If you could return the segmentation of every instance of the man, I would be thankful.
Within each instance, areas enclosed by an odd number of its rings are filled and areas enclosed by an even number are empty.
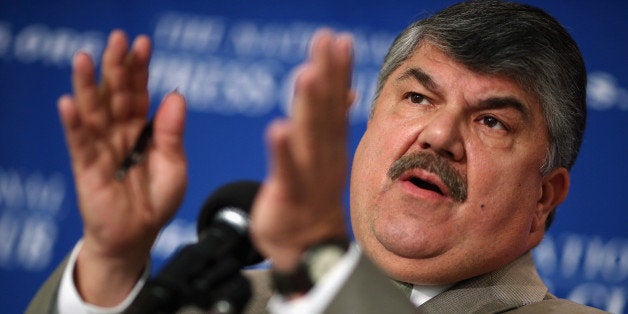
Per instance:
[[[346,170],[346,115],[354,96],[350,90],[351,44],[349,36],[324,30],[315,35],[309,56],[297,77],[291,117],[271,123],[267,135],[271,159],[269,174],[256,200],[252,215],[251,236],[258,249],[272,261],[273,277],[280,296],[272,297],[270,307],[272,311],[345,312],[430,312],[587,312],[596,310],[552,297],[538,277],[529,251],[540,242],[559,204],[565,199],[569,186],[569,171],[577,156],[585,124],[585,68],[576,44],[555,20],[538,9],[523,5],[489,1],[457,4],[430,18],[411,25],[394,42],[382,66],[371,116],[355,155],[351,175],[351,218],[355,237],[363,253],[354,248],[324,267],[322,278],[302,269],[312,267],[322,248],[345,250],[346,233],[341,202]],[[146,160],[117,181],[113,174],[140,131],[147,109],[146,70],[150,48],[147,38],[139,37],[128,53],[123,33],[113,32],[103,57],[103,81],[96,86],[91,60],[81,53],[75,57],[73,79],[74,97],[64,96],[59,101],[85,226],[82,244],[76,247],[57,295],[55,291],[60,279],[53,279],[31,305],[64,309],[84,310],[90,304],[122,310],[133,300],[156,234],[179,206],[185,186],[185,160],[181,142],[185,102],[177,92],[167,95],[154,120],[154,139]],[[254,286],[264,287],[267,274],[256,275]],[[408,292],[411,303],[380,271]],[[295,285],[303,279],[315,285]],[[255,304],[266,297],[256,296]]]

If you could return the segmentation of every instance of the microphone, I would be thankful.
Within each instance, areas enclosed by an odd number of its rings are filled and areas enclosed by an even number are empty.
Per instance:
[[[240,269],[244,266],[261,262],[264,258],[253,248],[248,233],[250,209],[261,184],[254,181],[238,181],[222,186],[210,195],[203,205],[197,221],[198,242],[184,247],[172,258],[156,277],[149,279],[134,301],[124,313],[171,313],[186,305],[194,305],[206,310],[211,307],[221,313],[239,313],[251,297],[250,283],[240,273]]]
[[[245,180],[234,182],[224,185],[215,191],[205,202],[199,214],[197,221],[197,233],[200,240],[209,237],[222,237],[221,232],[229,233],[236,230],[237,235],[233,235],[239,239],[231,251],[245,265],[252,265],[263,261],[263,257],[257,252],[252,244],[248,233],[249,221],[249,214],[254,201],[261,184],[256,181]],[[234,239],[231,236],[226,238]]]

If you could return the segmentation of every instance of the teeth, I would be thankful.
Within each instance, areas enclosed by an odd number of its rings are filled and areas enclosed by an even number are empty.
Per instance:
[[[445,195],[444,194],[439,187],[435,185],[415,177],[414,177],[410,179],[411,183],[420,188],[433,191],[441,195]]]

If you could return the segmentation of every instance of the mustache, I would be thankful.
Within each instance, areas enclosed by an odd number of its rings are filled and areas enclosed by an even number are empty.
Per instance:
[[[416,152],[401,157],[392,164],[387,174],[392,181],[397,180],[404,172],[414,169],[422,169],[437,175],[448,189],[453,200],[457,202],[464,202],[467,197],[467,180],[466,176],[462,174],[455,168],[443,157],[432,153],[422,152]]]

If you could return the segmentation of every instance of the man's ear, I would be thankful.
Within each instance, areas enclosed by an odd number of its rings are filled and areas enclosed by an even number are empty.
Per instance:
[[[563,166],[552,171],[543,178],[540,197],[537,203],[537,207],[531,232],[545,230],[545,226],[548,215],[560,204],[566,199],[570,184],[570,176],[568,170]]]

